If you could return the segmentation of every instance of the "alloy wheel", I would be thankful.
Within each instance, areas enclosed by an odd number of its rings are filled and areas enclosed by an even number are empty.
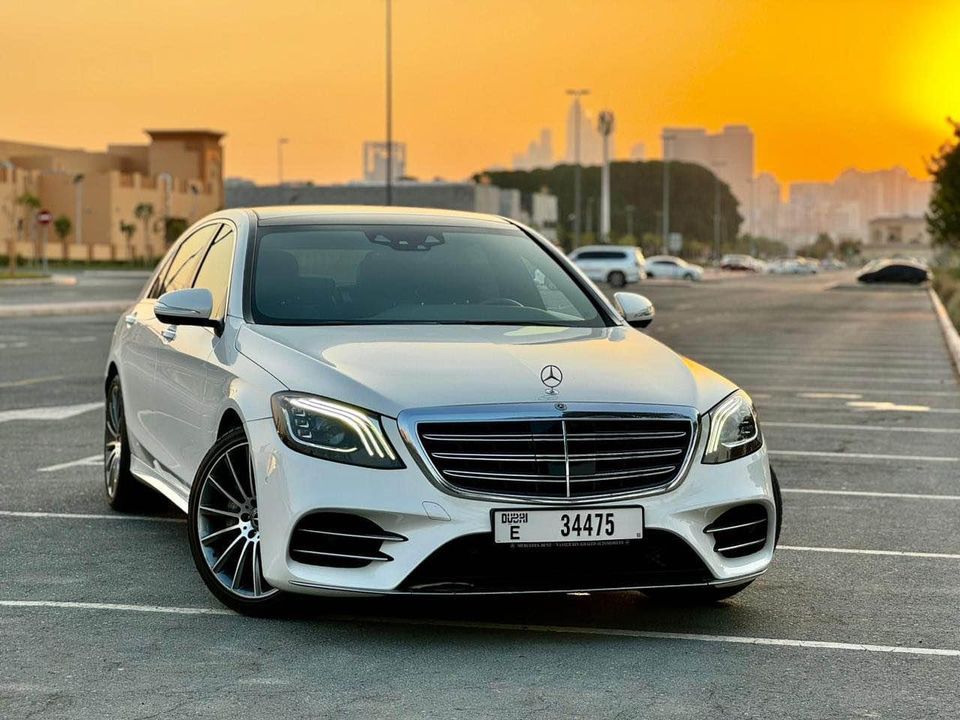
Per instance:
[[[278,593],[263,579],[260,543],[260,531],[255,484],[249,445],[245,439],[224,447],[209,466],[210,470],[201,480],[195,531],[204,558],[211,573],[227,592],[244,599],[261,599]]]
[[[104,477],[107,496],[112,499],[116,496],[120,480],[122,466],[121,461],[123,449],[123,435],[122,431],[123,417],[123,401],[119,383],[115,382],[110,387],[107,400],[105,430],[104,453]]]

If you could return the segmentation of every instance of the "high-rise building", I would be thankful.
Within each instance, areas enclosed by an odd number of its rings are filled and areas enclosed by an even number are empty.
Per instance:
[[[545,128],[540,131],[539,138],[530,142],[525,153],[514,154],[512,160],[513,170],[528,170],[552,167],[554,163],[553,159],[552,136],[550,129]]]
[[[576,161],[576,149],[575,144],[578,109],[580,113],[579,125],[580,129],[580,165],[601,165],[603,154],[603,139],[597,127],[597,119],[584,109],[582,103],[573,101],[568,112],[566,127],[566,147],[565,162],[573,165]],[[613,133],[610,137],[610,157],[616,157],[615,148],[615,136]]]
[[[753,189],[754,211],[754,234],[762,237],[775,238],[779,237],[780,229],[781,186],[773,175],[768,173],[761,173],[754,180]]]
[[[754,137],[750,127],[743,125],[727,125],[718,133],[708,133],[704,128],[664,128],[662,136],[663,157],[669,160],[696,163],[711,170],[730,187],[740,206],[739,210],[744,219],[744,231],[753,232],[755,224],[753,195],[754,161]]]
[[[385,183],[387,176],[387,142],[367,141],[363,145],[363,178],[364,182]],[[407,175],[406,170],[407,155],[406,150],[406,143],[400,142],[392,142],[391,174],[392,180],[395,182]]]

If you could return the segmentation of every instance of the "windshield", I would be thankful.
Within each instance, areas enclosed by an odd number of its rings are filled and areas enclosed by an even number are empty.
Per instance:
[[[607,324],[596,305],[558,263],[532,239],[516,229],[402,226],[292,226],[261,229],[254,260],[251,310],[255,323],[296,325],[444,323],[600,327]]]

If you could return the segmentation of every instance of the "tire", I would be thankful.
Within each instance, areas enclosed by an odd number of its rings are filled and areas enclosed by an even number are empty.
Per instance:
[[[743,583],[722,587],[712,586],[679,588],[656,588],[642,591],[646,596],[657,603],[667,603],[683,605],[704,605],[713,604],[728,599],[741,592],[753,582],[752,579]],[[775,473],[771,467],[771,477],[776,516],[775,525],[775,547],[779,541],[782,524],[782,497],[779,482]]]
[[[137,479],[130,471],[130,447],[126,428],[122,390],[119,375],[114,375],[108,385],[106,393],[104,431],[104,487],[107,502],[112,509],[121,512],[138,512],[157,509],[160,503],[160,496]]]
[[[608,274],[608,282],[612,287],[621,288],[626,285],[626,278],[623,272],[619,271],[614,271]]]
[[[242,614],[254,616],[273,616],[286,604],[286,594],[268,585],[262,575],[259,525],[256,502],[256,485],[252,475],[248,441],[242,428],[237,428],[220,437],[203,459],[193,482],[189,501],[188,530],[191,553],[200,576],[210,591],[227,607]]]
[[[683,280],[690,281],[694,281],[695,279],[694,275],[689,273],[688,273],[683,276]]]

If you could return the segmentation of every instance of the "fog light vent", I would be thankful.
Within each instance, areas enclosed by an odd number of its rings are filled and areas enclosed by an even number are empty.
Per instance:
[[[318,512],[306,516],[299,521],[293,532],[290,543],[290,555],[292,559],[309,565],[344,568],[355,568],[364,567],[374,562],[392,561],[392,557],[381,551],[383,543],[400,542],[407,540],[404,536],[384,530],[371,520],[352,514],[328,512]]]
[[[715,541],[714,550],[718,553],[729,558],[741,557],[760,551],[767,542],[768,516],[766,508],[760,504],[755,503],[736,507],[723,513],[719,518],[705,528],[704,532],[713,535]]]

